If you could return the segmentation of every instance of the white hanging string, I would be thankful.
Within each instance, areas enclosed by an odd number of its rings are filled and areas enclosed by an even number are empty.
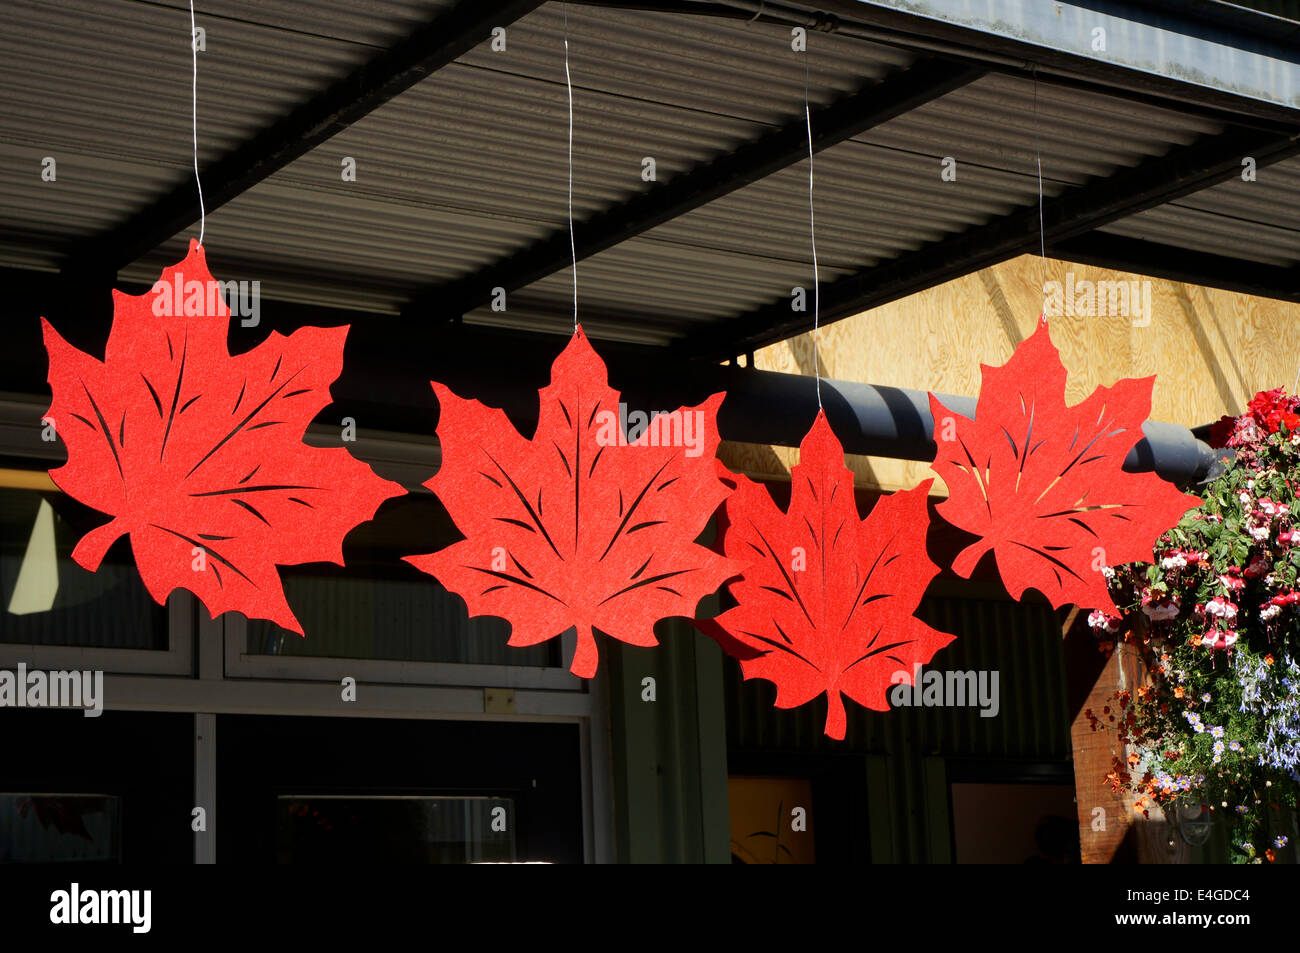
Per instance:
[[[1040,320],[1045,320],[1045,302],[1042,296],[1046,294],[1046,279],[1047,269],[1045,253],[1045,235],[1043,205],[1044,199],[1042,180],[1040,143],[1038,120],[1038,82],[1035,68],[1033,74],[1033,132],[1037,174],[1038,206],[1040,230],[1040,269],[1041,273],[1040,294]]]
[[[823,410],[820,382],[819,349],[819,275],[815,227],[814,182],[814,158],[809,100],[809,71],[808,50],[805,44],[805,114],[807,129],[809,153],[808,185],[810,234],[814,275],[814,325],[812,339],[816,388],[819,411]]]
[[[193,0],[189,2],[191,26],[190,41],[192,56],[192,121],[193,159],[194,171],[200,206],[200,228],[199,245],[203,244],[206,220],[206,216],[198,163],[197,126],[197,45]]]
[[[563,5],[564,27],[565,75],[568,100],[568,221],[572,263],[572,279],[574,330],[578,330],[578,297],[576,263],[576,247],[573,222],[573,95],[569,63],[569,49],[567,19],[567,1]]]

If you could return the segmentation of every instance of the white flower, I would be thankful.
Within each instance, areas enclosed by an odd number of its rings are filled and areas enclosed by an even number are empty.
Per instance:
[[[1180,552],[1176,552],[1173,556],[1164,557],[1161,561],[1161,565],[1163,569],[1168,570],[1178,568],[1185,568],[1187,565],[1187,561],[1184,555]]]
[[[1171,604],[1158,604],[1142,606],[1142,611],[1153,621],[1162,621],[1178,617],[1179,611],[1179,606],[1175,603]]]
[[[1239,493],[1239,500],[1242,506],[1249,506],[1252,504],[1253,498],[1251,494],[1244,490],[1240,490]],[[1252,484],[1249,482],[1248,486]]]
[[[1103,566],[1101,571],[1104,577],[1108,580],[1112,580],[1115,575],[1115,570],[1111,567],[1107,566]]]
[[[1260,610],[1260,618],[1265,621],[1269,621],[1278,616],[1282,610],[1282,606],[1269,604]]]
[[[1089,626],[1095,630],[1104,630],[1112,634],[1116,632],[1120,629],[1122,622],[1120,618],[1110,616],[1106,613],[1100,610],[1093,610],[1089,615],[1087,619]]]
[[[1271,517],[1277,513],[1277,505],[1270,499],[1266,497],[1257,500],[1257,506],[1260,511]]]
[[[1223,619],[1227,620],[1231,620],[1236,617],[1238,610],[1237,605],[1225,599],[1221,596],[1216,596],[1205,604],[1205,608],[1206,612]]]
[[[1238,637],[1238,633],[1232,630],[1222,631],[1211,629],[1204,634],[1201,640],[1203,645],[1217,650],[1229,648],[1234,644]],[[1199,722],[1193,722],[1194,727]],[[1197,729],[1203,731],[1203,726]]]

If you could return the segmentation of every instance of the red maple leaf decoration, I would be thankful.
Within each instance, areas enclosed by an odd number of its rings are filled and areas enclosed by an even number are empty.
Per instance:
[[[276,566],[325,561],[343,564],[342,540],[352,527],[371,518],[382,501],[405,492],[399,485],[382,479],[343,449],[317,449],[300,442],[310,420],[331,400],[328,388],[340,372],[347,328],[301,328],[287,338],[276,332],[247,353],[231,356],[226,345],[230,313],[206,265],[203,248],[192,240],[186,260],[167,269],[149,293],[137,297],[114,291],[114,316],[103,362],[71,346],[42,318],[53,401],[48,413],[68,450],[68,463],[49,474],[66,494],[114,518],[85,534],[72,556],[85,569],[95,571],[112,543],[127,533],[143,580],[152,597],[162,604],[175,587],[191,590],[214,617],[232,610],[302,633],[285,599]]]
[[[954,637],[929,627],[913,614],[937,568],[926,555],[928,480],[913,489],[880,498],[864,521],[858,518],[851,472],[845,467],[843,449],[821,411],[800,447],[800,463],[792,468],[791,503],[783,514],[764,487],[742,476],[735,476],[736,490],[727,500],[722,538],[724,552],[744,566],[742,577],[727,586],[738,604],[714,619],[696,623],[739,659],[745,679],[761,677],[777,685],[776,707],[792,709],[826,693],[829,699],[825,733],[842,740],[847,728],[842,694],[873,710],[888,711],[887,691],[894,684],[912,684],[915,664],[927,662]]]
[[[425,484],[439,496],[465,540],[435,553],[405,558],[464,598],[472,616],[493,615],[512,622],[511,646],[537,645],[576,627],[578,641],[570,671],[581,677],[593,677],[599,663],[593,628],[631,645],[654,646],[653,622],[668,616],[692,616],[700,599],[716,590],[733,571],[728,559],[694,542],[728,491],[715,470],[716,412],[724,394],[715,394],[699,406],[656,416],[630,446],[622,439],[620,394],[607,385],[607,370],[579,328],[553,365],[551,384],[540,391],[539,422],[533,439],[522,438],[501,410],[458,397],[442,384],[432,383],[440,406],[441,469]]]
[[[1109,593],[1101,567],[1154,559],[1153,544],[1187,510],[1202,503],[1153,473],[1128,473],[1121,468],[1126,456],[1143,435],[1141,426],[1149,414],[1154,377],[1121,380],[1112,387],[1101,387],[1073,408],[1065,404],[1066,373],[1043,320],[1001,368],[985,365],[975,421],[954,413],[930,395],[938,453],[933,467],[946,481],[951,496],[937,510],[949,523],[981,538],[958,554],[952,569],[968,578],[981,557],[992,549],[1005,589],[1017,599],[1030,587],[1042,592],[1055,608],[1068,603],[1121,616]]]

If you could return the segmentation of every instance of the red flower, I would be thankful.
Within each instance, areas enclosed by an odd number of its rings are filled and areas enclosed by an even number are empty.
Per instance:
[[[1222,448],[1226,447],[1236,428],[1237,418],[1226,414],[1209,427],[1208,444],[1213,448]]]
[[[1281,387],[1257,393],[1247,406],[1259,425],[1270,433],[1275,433],[1283,423],[1290,432],[1300,427],[1300,416],[1295,413],[1299,400],[1295,397],[1287,396]]]

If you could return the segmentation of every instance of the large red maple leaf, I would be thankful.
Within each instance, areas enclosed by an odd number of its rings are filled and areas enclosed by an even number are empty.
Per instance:
[[[829,697],[825,734],[838,740],[846,736],[844,694],[871,710],[888,710],[887,692],[893,684],[912,684],[915,663],[926,663],[954,637],[930,627],[913,614],[937,568],[926,555],[928,480],[913,489],[880,498],[864,521],[858,518],[851,471],[844,465],[843,449],[821,411],[800,447],[800,461],[791,471],[791,501],[783,514],[764,487],[740,475],[725,507],[724,552],[744,566],[742,578],[727,585],[738,604],[715,618],[697,624],[739,659],[745,679],[764,678],[777,685],[776,707],[792,709],[825,693]]]
[[[300,633],[302,629],[286,602],[276,566],[325,561],[343,564],[342,540],[353,526],[371,518],[382,501],[405,492],[399,485],[380,478],[344,449],[312,449],[300,441],[310,420],[331,400],[328,388],[340,372],[347,328],[301,328],[287,337],[275,332],[253,350],[231,357],[226,344],[230,313],[207,267],[202,247],[192,240],[186,260],[167,269],[149,293],[137,297],[113,291],[114,316],[103,362],[71,346],[42,318],[53,401],[48,413],[68,451],[68,463],[49,474],[67,495],[114,517],[110,522],[85,534],[72,556],[85,569],[96,571],[110,545],[127,533],[143,580],[152,597],[162,604],[175,587],[193,591],[214,617],[232,609]]]
[[[951,524],[981,538],[958,554],[952,569],[968,578],[983,555],[992,549],[1005,589],[1017,599],[1030,587],[1044,594],[1055,608],[1067,603],[1120,615],[1109,593],[1101,567],[1154,559],[1153,543],[1201,499],[1184,493],[1152,472],[1128,473],[1121,468],[1126,456],[1143,435],[1141,426],[1149,415],[1154,377],[1121,380],[1112,387],[1101,387],[1073,408],[1065,404],[1066,372],[1043,320],[1001,368],[985,365],[975,421],[952,412],[931,394],[937,452],[934,469],[946,481],[950,496],[937,510]]]
[[[522,438],[501,410],[458,397],[442,384],[433,383],[440,407],[441,468],[426,484],[442,501],[465,539],[436,553],[405,558],[464,598],[472,616],[494,615],[512,622],[511,646],[535,645],[576,627],[577,645],[570,671],[591,678],[599,663],[593,628],[631,645],[654,646],[653,622],[667,616],[691,616],[701,598],[715,591],[732,572],[731,562],[695,541],[728,491],[715,472],[716,411],[724,395],[716,394],[700,405],[657,416],[630,446],[622,439],[620,394],[608,386],[606,368],[579,328],[553,365],[551,384],[540,391],[539,422],[533,439]]]

